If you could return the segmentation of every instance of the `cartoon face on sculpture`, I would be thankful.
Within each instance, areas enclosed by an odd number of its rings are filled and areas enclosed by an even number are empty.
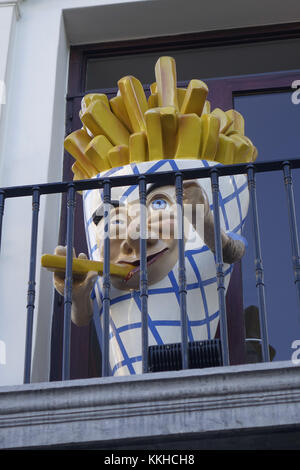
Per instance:
[[[242,116],[234,110],[223,112],[219,107],[211,111],[206,84],[199,80],[191,80],[187,89],[177,89],[175,61],[168,56],[158,59],[155,69],[156,81],[151,87],[151,94],[147,101],[142,84],[134,77],[124,77],[118,82],[119,94],[109,101],[103,94],[89,94],[83,98],[80,116],[83,127],[67,136],[64,147],[76,160],[73,166],[74,179],[109,177],[113,183],[113,176],[149,174],[165,171],[197,168],[252,161],[257,157],[256,148],[244,134],[244,122]],[[141,373],[141,306],[139,289],[140,285],[140,237],[146,237],[148,288],[149,345],[175,343],[181,341],[178,264],[178,242],[180,222],[180,211],[176,204],[175,188],[171,186],[148,186],[146,208],[140,206],[138,186],[116,187],[112,183],[109,219],[104,218],[102,190],[90,190],[83,193],[85,226],[90,259],[104,261],[104,240],[108,233],[110,237],[110,261],[112,266],[132,266],[134,273],[128,280],[111,275],[110,324],[110,363],[113,375]],[[183,182],[184,224],[184,241],[186,276],[188,328],[189,341],[214,339],[219,319],[219,312],[214,251],[214,222],[212,210],[212,195],[210,178]],[[223,176],[219,179],[220,197],[221,240],[223,251],[226,290],[228,286],[233,263],[242,257],[245,247],[241,234],[248,208],[248,194],[246,176]],[[80,285],[74,285],[73,308],[73,320],[79,325],[85,310],[85,302],[90,303],[91,283],[93,288],[93,305],[86,317],[93,317],[101,345],[103,282],[102,276],[88,277],[93,283],[84,278]],[[141,210],[145,211],[146,227],[141,227]]]
[[[177,220],[176,201],[174,188],[170,186],[165,186],[160,188],[156,188],[148,194],[146,208],[146,232],[144,236],[146,242],[148,274],[148,282],[150,286],[165,277],[174,266],[178,258],[176,234]],[[112,277],[112,284],[122,290],[139,289],[139,270],[141,254],[140,250],[141,226],[141,207],[138,199],[131,202],[125,201],[117,206],[111,206],[109,226],[110,246],[110,262],[116,264],[126,264],[136,267],[134,275],[127,282],[117,277]],[[103,217],[96,226],[96,242],[99,248],[100,261],[104,259],[105,220]]]

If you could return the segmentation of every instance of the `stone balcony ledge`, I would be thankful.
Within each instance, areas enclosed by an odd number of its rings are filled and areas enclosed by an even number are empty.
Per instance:
[[[235,448],[265,448],[278,448],[278,442],[287,448],[300,448],[300,368],[289,361],[258,364],[146,374],[129,377],[88,379],[60,382],[38,383],[18,386],[0,387],[0,449],[39,448],[148,449]]]

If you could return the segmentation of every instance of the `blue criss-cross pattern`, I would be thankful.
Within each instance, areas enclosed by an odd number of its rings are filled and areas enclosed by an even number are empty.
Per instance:
[[[193,244],[188,241],[185,253],[187,302],[188,308],[188,341],[214,338],[219,319],[219,313],[216,278],[215,260],[214,256],[206,245],[197,243]],[[124,375],[141,373],[141,304],[139,291],[121,291],[111,287],[110,344],[110,362],[112,375]],[[149,344],[163,344],[181,341],[180,306],[178,279],[178,268],[177,263],[164,280],[148,287],[148,310]],[[219,203],[222,216],[222,228],[233,238],[238,238],[246,243],[241,235],[241,231],[247,214],[248,204],[247,181],[243,175],[226,177],[230,183],[224,195],[220,189],[219,198]],[[97,198],[101,203],[102,195],[102,190],[85,191],[83,198],[86,234],[90,258],[99,260],[99,253],[91,217]],[[189,168],[190,161],[161,160],[142,164],[131,164],[126,167],[126,174],[140,174]],[[94,322],[100,345],[102,345],[102,280],[100,276],[95,285],[92,296],[94,304]],[[135,195],[134,191],[139,187],[136,185],[120,189],[120,200],[124,202]],[[227,289],[233,267],[225,264],[225,285]],[[124,174],[124,168],[117,168],[105,173],[105,176]],[[209,193],[210,181],[205,186],[212,209],[212,199]],[[210,162],[198,161],[196,166],[211,166]],[[204,180],[198,180],[200,184],[205,184]]]

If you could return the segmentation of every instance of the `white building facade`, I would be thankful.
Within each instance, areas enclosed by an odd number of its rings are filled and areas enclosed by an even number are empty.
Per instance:
[[[209,31],[298,22],[300,18],[300,3],[295,0],[280,1],[268,0],[263,5],[258,1],[239,2],[231,0],[225,4],[217,0],[207,2],[196,0],[139,0],[133,1],[119,0],[113,1],[85,0],[27,0],[6,1],[0,0],[0,78],[5,95],[2,99],[0,121],[0,179],[2,187],[60,181],[62,177],[63,147],[65,128],[69,52],[72,45],[101,43],[141,38],[149,38],[205,31]],[[1,288],[0,340],[2,354],[0,358],[0,385],[22,384],[25,344],[27,287],[29,266],[31,202],[27,197],[6,201],[4,214],[0,270]],[[49,288],[51,280],[50,274],[41,270],[38,263],[36,275],[37,287],[35,307],[32,381],[47,381],[49,377],[49,349],[53,300],[53,291]],[[37,260],[43,253],[52,252],[57,243],[59,226],[60,197],[53,195],[41,198]]]

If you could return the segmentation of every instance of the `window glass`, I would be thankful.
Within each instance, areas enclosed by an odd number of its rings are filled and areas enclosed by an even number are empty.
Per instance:
[[[156,52],[147,52],[99,58],[88,58],[87,66],[85,90],[91,90],[105,88],[114,88],[121,77],[132,74],[144,84],[155,82],[154,65],[158,58],[164,55],[171,55],[176,61],[178,82],[196,78],[200,79],[260,73],[298,69],[299,65],[299,57],[300,39],[287,40],[264,42],[259,42],[251,44],[231,45],[218,47],[200,48],[181,50],[163,50]]]
[[[257,174],[257,195],[263,262],[265,270],[265,281],[269,342],[276,350],[275,360],[290,360],[292,353],[291,344],[296,339],[300,339],[300,319],[299,306],[294,283],[289,226],[286,197],[283,181],[282,172]],[[300,120],[300,105],[292,104],[292,94],[287,92],[274,93],[252,94],[234,97],[234,108],[243,114],[246,124],[245,134],[256,144],[259,153],[257,161],[267,161],[294,158],[300,158],[299,124]],[[245,308],[251,305],[258,306],[258,299],[255,285],[254,256],[251,217],[250,211],[244,233],[250,244],[242,263],[243,271],[243,291]],[[298,218],[298,230],[300,234],[300,170],[293,170],[294,193]]]

